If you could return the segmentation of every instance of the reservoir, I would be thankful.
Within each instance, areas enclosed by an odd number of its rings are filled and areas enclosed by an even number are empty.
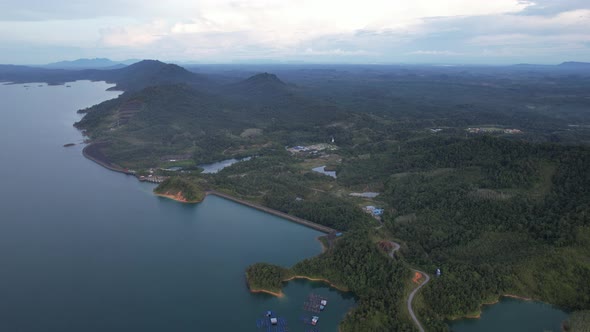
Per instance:
[[[35,84],[19,85],[0,85],[0,173],[3,179],[0,196],[0,331],[44,332],[165,331],[256,331],[256,319],[270,309],[287,319],[289,331],[305,331],[300,321],[304,299],[312,292],[327,297],[330,302],[317,327],[322,331],[337,331],[337,325],[354,305],[354,298],[318,283],[297,280],[286,284],[283,298],[248,292],[244,276],[245,267],[256,262],[267,262],[287,266],[320,253],[319,232],[212,195],[199,205],[187,205],[154,196],[152,185],[139,182],[133,177],[109,171],[82,157],[83,144],[65,148],[65,143],[82,143],[82,137],[72,124],[80,118],[75,111],[114,97],[120,92],[105,91],[110,84],[82,81],[69,84],[71,88]]]

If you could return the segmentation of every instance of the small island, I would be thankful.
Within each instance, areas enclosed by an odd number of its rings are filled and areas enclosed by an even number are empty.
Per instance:
[[[206,197],[205,192],[198,184],[191,182],[179,177],[171,177],[161,183],[154,189],[154,193],[159,196],[172,199],[184,203],[199,203]]]

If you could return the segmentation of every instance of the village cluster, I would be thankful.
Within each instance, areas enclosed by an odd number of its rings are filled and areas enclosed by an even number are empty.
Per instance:
[[[480,134],[481,133],[488,133],[499,132],[507,134],[520,134],[524,133],[521,130],[517,129],[510,129],[494,128],[478,127],[470,128],[472,127],[466,129],[470,133]]]

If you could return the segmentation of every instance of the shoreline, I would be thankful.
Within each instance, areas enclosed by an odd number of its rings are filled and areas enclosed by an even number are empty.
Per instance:
[[[278,293],[262,289],[250,289],[248,290],[252,293],[263,293],[275,296],[279,298],[283,298],[285,295],[281,292]]]
[[[82,153],[84,157],[90,160],[107,169],[115,172],[122,173],[128,175],[135,175],[125,169],[115,165],[109,163],[99,159],[99,158],[92,155],[87,151],[95,146],[95,144],[100,144],[98,143],[89,143],[82,149]]]
[[[196,201],[188,201],[179,198],[175,195],[152,193],[156,196],[172,200],[184,204],[194,204],[203,202],[206,197],[210,195],[217,196],[232,201],[236,203],[256,209],[299,224],[308,227],[326,234],[337,232],[337,230],[300,218],[254,203],[238,198],[228,194],[213,190],[209,190],[205,192],[205,196],[202,200]],[[489,302],[484,302],[479,305],[477,315],[471,315],[468,314],[452,318],[448,321],[455,321],[465,319],[480,319],[482,314],[483,306],[497,304],[504,297],[525,301],[535,301],[534,299],[527,297],[511,294],[501,294],[496,300]],[[112,171],[129,175],[134,175],[125,169],[101,160],[89,154],[87,150],[95,143],[88,143],[82,150],[83,156],[105,168]],[[309,276],[295,275],[284,280],[281,282],[287,282],[298,279],[302,279],[314,282],[322,282],[326,284],[330,287],[342,292],[352,292],[336,285],[326,279],[307,277]],[[263,293],[282,298],[286,295],[281,291],[277,292],[261,289],[251,289],[248,284],[248,288],[251,293]],[[322,248],[322,254],[328,250],[319,236],[315,238],[320,244]]]
[[[321,240],[322,236],[318,236],[317,238],[316,236],[316,239],[320,244],[322,248],[322,250],[321,254],[326,253],[328,249],[325,245],[323,241]]]
[[[484,306],[488,306],[498,304],[502,298],[509,298],[527,302],[530,301],[538,301],[534,299],[529,297],[528,297],[511,294],[502,294],[496,299],[490,302],[483,302],[479,305],[478,310],[475,314],[468,314],[461,316],[451,318],[450,321],[456,321],[464,319],[480,319],[483,311]]]
[[[234,202],[243,205],[259,210],[307,227],[328,234],[337,232],[337,230],[300,218],[254,203],[220,192],[213,190],[209,190],[205,192],[205,196],[202,200],[196,201],[189,201],[180,198],[176,195],[153,193],[156,196],[168,199],[185,204],[194,204],[202,202],[207,196],[211,195],[223,198]],[[87,148],[91,147],[93,143],[90,143],[83,148],[82,153],[84,157],[104,167],[109,170],[129,175],[134,175],[124,169],[103,161],[89,154]],[[296,275],[282,281],[287,282],[297,279],[304,279],[309,281],[322,282],[335,289],[342,292],[350,292],[350,291],[334,284],[327,279],[307,277],[307,276]],[[262,289],[253,289],[248,286],[250,293],[264,293],[281,298],[285,296],[282,292],[274,292]],[[320,239],[321,235],[315,238],[320,244],[322,248],[322,254],[326,252],[328,248],[324,244]]]
[[[284,280],[283,281],[283,282],[287,282],[298,279],[302,279],[310,281],[321,282],[328,284],[331,287],[342,292],[352,292],[349,290],[341,287],[334,284],[328,280],[327,279],[317,278],[307,277],[309,276],[295,275],[297,276],[292,276]]]
[[[180,195],[162,194],[153,192],[155,193],[152,193],[156,196],[168,199],[185,204],[196,204],[202,202],[203,200],[190,201],[185,199]]]
[[[337,230],[300,218],[254,203],[220,192],[213,190],[207,190],[202,200],[196,201],[188,201],[178,195],[164,194],[152,192],[156,196],[161,197],[185,204],[194,204],[202,202],[207,196],[211,195],[223,198],[245,206],[247,206],[258,210],[296,223],[321,232],[326,234],[335,233]],[[83,156],[92,161],[109,170],[129,175],[135,175],[124,169],[101,160],[91,155],[87,149],[92,147],[93,143],[88,143],[82,150]],[[298,275],[296,275],[282,281],[286,282],[297,279],[304,279],[310,281],[322,282],[337,290],[344,292],[350,292],[350,291],[334,284],[326,279],[309,277]],[[250,292],[255,293],[264,293],[279,297],[285,297],[282,292],[274,292],[262,289],[252,289],[249,287]],[[321,240],[321,235],[315,238],[320,244],[322,248],[321,254],[325,253],[328,249]]]
[[[209,190],[205,192],[205,198],[199,201],[192,201],[180,200],[171,195],[164,195],[153,193],[159,196],[171,199],[181,203],[190,204],[201,203],[208,195],[212,195],[227,199],[239,204],[243,205],[280,217],[326,234],[339,232],[332,228],[325,226],[276,210],[251,202],[238,198],[228,194],[213,190]],[[92,161],[109,170],[128,175],[136,175],[127,170],[107,162],[89,153],[89,150],[101,143],[88,143],[82,150],[83,156]]]
[[[351,291],[343,288],[334,284],[326,279],[318,278],[314,278],[306,276],[299,275],[295,275],[281,281],[282,283],[286,283],[293,280],[302,279],[309,281],[316,282],[322,282],[326,284],[330,287],[335,289],[341,292],[351,293]],[[263,289],[251,289],[248,283],[248,288],[251,293],[264,293],[272,295],[281,298],[285,296],[283,292],[275,292]]]

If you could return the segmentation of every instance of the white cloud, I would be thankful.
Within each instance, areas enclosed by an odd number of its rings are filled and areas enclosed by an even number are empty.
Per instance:
[[[97,49],[122,57],[138,57],[185,60],[217,61],[248,58],[289,59],[335,59],[339,57],[367,61],[408,61],[445,56],[449,61],[481,55],[500,54],[504,56],[519,54],[509,49],[518,49],[523,54],[539,53],[556,54],[561,50],[576,50],[579,57],[587,56],[590,52],[588,36],[590,23],[590,4],[581,0],[561,0],[557,6],[550,0],[523,1],[519,0],[366,0],[362,1],[320,0],[103,0],[99,3],[82,0],[55,0],[44,2],[37,0],[0,0],[0,45],[15,41],[29,43],[29,48],[39,45],[65,45],[82,49],[88,54]],[[480,52],[485,47],[489,53]]]
[[[590,34],[573,34],[551,35],[544,36],[538,35],[521,34],[515,33],[517,34],[511,34],[489,35],[476,37],[472,39],[473,43],[484,46],[508,46],[517,45],[521,46],[532,45],[547,45],[547,43],[572,44],[583,44],[590,41]]]
[[[159,20],[144,24],[132,25],[102,29],[101,31],[101,42],[108,47],[132,47],[145,46],[153,43],[159,40],[167,34],[166,31],[169,29],[165,21]]]
[[[280,47],[292,46],[303,41],[331,34],[352,34],[361,29],[376,30],[401,31],[419,26],[424,18],[446,16],[484,15],[519,12],[530,6],[530,3],[514,0],[477,1],[469,0],[448,0],[444,2],[420,0],[409,1],[391,0],[366,0],[361,3],[357,2],[336,0],[299,0],[277,1],[268,0],[242,1],[230,0],[202,1],[195,3],[173,0],[166,2],[167,10],[162,9],[159,19],[169,24],[161,26],[161,30],[154,33],[160,35],[182,34],[187,35],[203,33],[246,33],[251,40]],[[139,39],[131,33],[121,33],[121,31],[136,32],[143,35],[139,40],[150,41],[141,31],[144,25],[122,27],[112,30],[116,40],[122,44],[126,35],[132,45]],[[111,39],[108,30],[104,37],[106,41]],[[171,8],[180,8],[182,12],[172,12]]]
[[[373,52],[369,52],[365,50],[344,50],[339,48],[335,49],[323,50],[318,50],[311,48],[307,48],[300,54],[307,55],[333,55],[344,56],[371,55],[377,55],[377,53]]]
[[[480,33],[466,41],[469,43],[482,46],[516,46],[522,49],[524,47],[547,50],[547,45],[557,51],[566,49],[585,48],[585,43],[590,42],[590,10],[584,9],[571,11],[565,12],[550,16],[525,16],[511,15],[498,18],[499,27],[493,27],[487,30],[485,34]]]
[[[436,55],[449,56],[453,56],[462,55],[462,53],[455,52],[446,50],[441,51],[437,50],[418,50],[416,51],[409,52],[406,54],[413,55]]]

